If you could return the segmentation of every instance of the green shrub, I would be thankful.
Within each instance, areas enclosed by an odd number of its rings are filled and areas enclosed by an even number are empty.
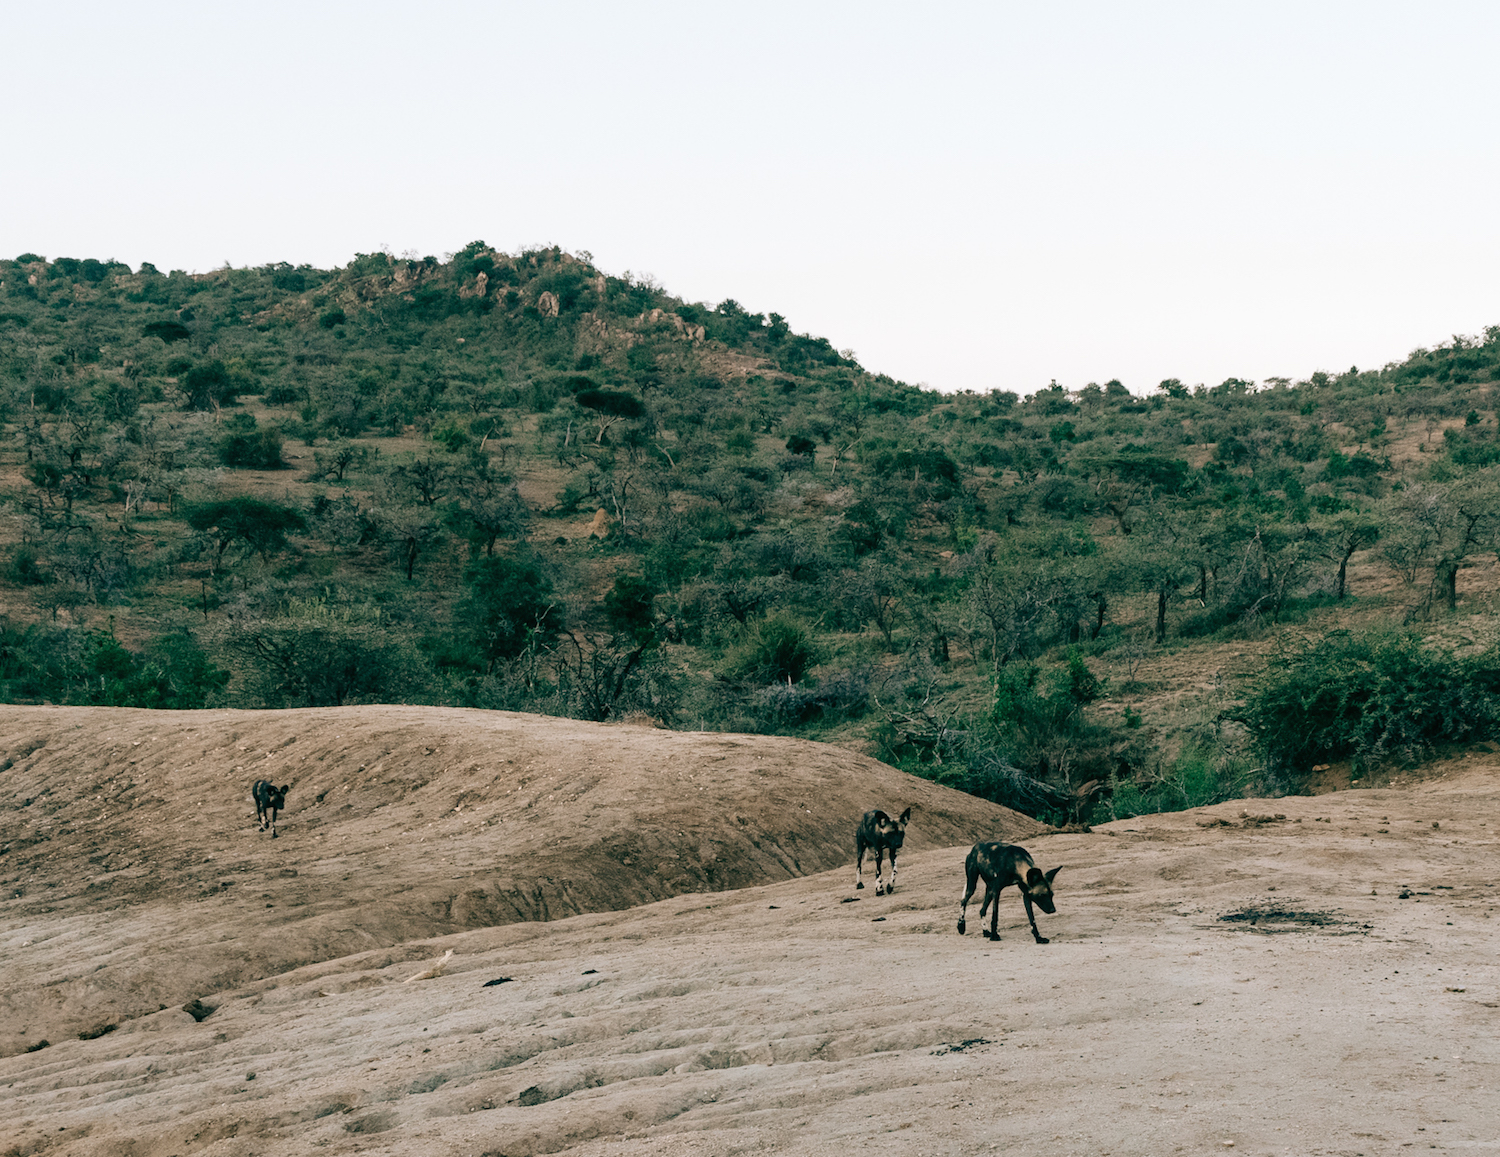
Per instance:
[[[646,413],[644,403],[636,395],[623,391],[598,388],[581,389],[575,396],[575,400],[582,406],[610,416],[629,418],[640,418]]]
[[[1040,749],[1077,731],[1083,723],[1082,709],[1103,695],[1104,685],[1089,669],[1076,649],[1070,649],[1066,666],[1048,673],[1044,681],[1041,668],[1033,664],[1014,664],[1001,668],[996,678],[993,720],[1000,730],[1021,751]]]
[[[432,433],[432,438],[451,453],[459,453],[473,443],[468,432],[455,423],[436,427]]]
[[[272,386],[265,396],[266,403],[270,405],[295,405],[308,399],[306,389],[296,384],[283,382]]]
[[[220,699],[230,675],[213,664],[190,635],[175,632],[154,638],[140,654],[126,649],[109,630],[86,632],[74,627],[47,628],[34,625],[21,630],[0,623],[0,691],[7,700],[42,697],[72,704],[196,710]]]
[[[169,344],[178,341],[188,340],[191,336],[191,331],[180,322],[173,319],[169,319],[147,323],[143,328],[143,335],[147,337],[154,336]]]
[[[467,666],[486,675],[493,674],[502,660],[514,659],[532,646],[550,644],[564,624],[562,609],[552,595],[552,584],[534,555],[478,557],[469,563],[464,575],[470,594],[454,608],[454,624],[461,649],[449,658],[445,665]]]
[[[811,631],[800,623],[782,616],[773,616],[762,621],[743,649],[732,661],[728,672],[730,677],[755,684],[784,683],[798,684],[822,658]]]
[[[1415,634],[1337,631],[1314,641],[1302,640],[1284,646],[1252,684],[1243,706],[1235,713],[1258,742],[1274,770],[1295,777],[1316,763],[1349,758],[1361,770],[1384,762],[1413,763],[1431,752],[1436,744],[1481,740],[1500,733],[1500,654],[1493,648],[1479,654],[1461,655],[1426,644]]]
[[[654,600],[656,593],[643,577],[625,574],[617,576],[612,588],[603,596],[602,605],[606,618],[614,632],[628,636],[637,644],[649,643],[655,636]]]
[[[253,416],[248,414],[237,414],[226,425],[227,433],[219,440],[217,451],[220,459],[226,466],[255,469],[281,469],[285,464],[282,459],[283,440],[280,430],[273,427],[259,428]]]
[[[1095,821],[1100,822],[1205,806],[1245,796],[1252,790],[1253,770],[1245,757],[1220,745],[1187,746],[1169,763],[1146,773],[1113,777],[1109,794],[1096,808]]]
[[[6,577],[16,586],[32,586],[45,585],[54,581],[54,575],[43,563],[35,550],[29,546],[23,545],[17,547],[6,570]]]

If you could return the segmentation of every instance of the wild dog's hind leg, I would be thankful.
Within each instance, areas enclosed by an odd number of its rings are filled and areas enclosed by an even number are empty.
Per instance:
[[[1048,938],[1042,936],[1039,931],[1034,917],[1033,904],[1031,897],[1023,888],[1022,893],[1026,912],[1036,944],[1046,944],[1050,942]]]

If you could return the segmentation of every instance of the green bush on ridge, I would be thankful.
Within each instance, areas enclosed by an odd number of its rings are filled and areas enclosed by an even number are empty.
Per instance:
[[[1336,631],[1315,640],[1287,639],[1250,686],[1243,707],[1236,712],[1274,770],[1294,781],[1316,764],[1349,758],[1360,771],[1388,762],[1410,765],[1431,754],[1437,745],[1494,738],[1500,731],[1500,652],[1492,647],[1480,653],[1460,655],[1407,632],[1374,631],[1360,632]]]

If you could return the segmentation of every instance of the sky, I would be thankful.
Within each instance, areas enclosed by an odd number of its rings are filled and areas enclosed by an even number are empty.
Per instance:
[[[712,304],[729,297],[854,352],[868,369],[941,390],[1033,390],[1118,379],[1139,393],[1172,376],[1191,384],[1372,367],[1500,321],[1500,90],[1492,47],[1500,41],[1500,6],[1480,2],[1034,3],[553,3],[261,0],[253,5],[86,1],[0,6],[7,79],[0,164],[0,255],[98,257],[192,271],[284,261],[330,267],[377,249],[443,256],[479,238],[504,251],[542,243],[587,252],[609,274],[652,275],[669,293]]]

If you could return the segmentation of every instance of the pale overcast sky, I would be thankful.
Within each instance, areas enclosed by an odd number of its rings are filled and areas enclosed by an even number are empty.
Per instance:
[[[1500,6],[1489,3],[942,3],[600,4],[277,0],[243,5],[110,1],[0,8],[6,75],[0,189],[0,253],[109,258],[194,270],[282,261],[330,266],[377,248],[442,255],[478,238],[505,250],[542,242],[590,252],[607,272],[652,273],[668,291],[711,303],[728,296],[856,352],[867,368],[940,388],[1035,390],[1054,378],[1071,388],[1115,377],[1141,392],[1165,377],[1208,382],[1370,366],[1500,320],[1500,70]]]

